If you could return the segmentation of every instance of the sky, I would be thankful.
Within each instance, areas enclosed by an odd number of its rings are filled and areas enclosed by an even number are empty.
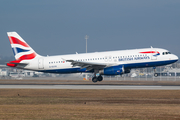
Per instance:
[[[88,52],[93,52],[108,51],[129,49],[146,48],[150,48],[150,46],[167,49],[180,57],[180,0],[0,0],[0,56],[14,56],[7,36],[7,32],[16,31],[38,54],[46,56],[47,55],[59,55],[81,53],[86,53],[86,43],[85,36],[89,35],[88,44]]]

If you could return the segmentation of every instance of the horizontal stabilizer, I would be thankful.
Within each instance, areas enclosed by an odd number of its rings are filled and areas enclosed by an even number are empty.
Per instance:
[[[27,63],[19,63],[19,62],[15,60],[16,61],[10,61],[9,63],[5,64],[10,67],[16,67],[18,65],[22,67],[26,67],[25,66],[29,64]]]

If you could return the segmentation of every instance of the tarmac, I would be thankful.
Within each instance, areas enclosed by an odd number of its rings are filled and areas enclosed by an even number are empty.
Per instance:
[[[180,90],[180,86],[154,86],[148,85],[150,86],[140,85],[136,86],[138,85],[0,85],[0,89],[94,89],[115,90],[115,89],[118,90]]]
[[[0,82],[0,89],[95,89],[114,90],[180,90],[180,81],[138,81],[133,81],[129,80],[123,81],[118,81],[116,80],[112,81],[106,80],[101,82],[93,83],[92,81],[74,80],[65,80],[49,79],[43,80],[45,79],[39,79],[35,80],[31,79],[24,79],[20,80],[14,79],[1,79]]]

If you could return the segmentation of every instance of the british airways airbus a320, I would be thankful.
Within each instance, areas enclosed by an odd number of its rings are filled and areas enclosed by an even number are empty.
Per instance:
[[[89,72],[94,73],[94,77],[92,79],[93,82],[102,81],[103,79],[102,75],[120,75],[128,73],[130,73],[130,70],[134,68],[153,67],[171,64],[177,61],[178,61],[178,57],[175,55],[170,53],[168,50],[159,48],[146,48],[142,49],[122,50],[117,51],[99,52],[92,53],[76,54],[65,55],[51,56],[42,56],[36,53],[16,32],[7,32],[13,52],[16,60],[8,62],[7,66],[20,68],[21,69],[25,69],[43,72],[52,73],[76,73]],[[156,72],[154,76],[157,76]]]

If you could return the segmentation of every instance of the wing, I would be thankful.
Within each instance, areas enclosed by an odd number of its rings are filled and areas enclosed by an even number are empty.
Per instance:
[[[70,60],[65,60],[64,58],[65,61],[70,62],[72,63],[70,64],[74,66],[72,67],[79,66],[81,67],[81,69],[85,68],[89,71],[95,69],[100,70],[106,67],[111,66],[110,64],[101,63],[89,62],[80,61]]]

